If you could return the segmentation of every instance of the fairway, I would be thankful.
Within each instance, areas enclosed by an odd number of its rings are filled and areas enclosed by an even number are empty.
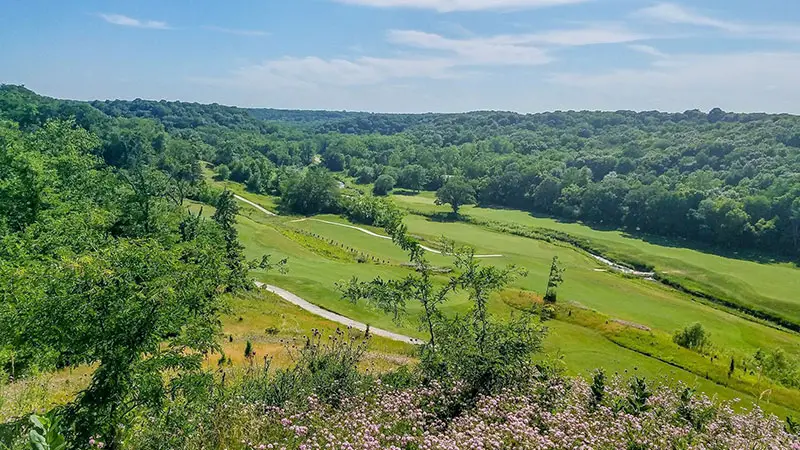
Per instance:
[[[680,246],[679,241],[668,246],[655,244],[619,231],[602,231],[577,223],[568,223],[549,218],[535,217],[523,211],[465,206],[462,211],[462,215],[505,223],[514,223],[534,227],[548,228],[591,240],[609,258],[624,261],[639,261],[653,266],[657,272],[678,280],[688,288],[700,290],[715,296],[732,299],[741,304],[762,309],[795,322],[800,321],[800,269],[788,263],[759,263],[743,259],[729,258]],[[435,205],[432,193],[425,193],[415,196],[393,195],[396,203],[413,211],[434,212],[447,212],[448,207]]]
[[[515,281],[511,287],[541,293],[546,285],[549,266],[553,256],[558,256],[566,270],[564,284],[558,294],[561,302],[595,310],[614,319],[641,325],[666,336],[694,322],[700,322],[711,334],[712,343],[721,350],[745,357],[760,348],[781,348],[796,356],[800,348],[800,337],[726,312],[696,301],[690,297],[654,281],[625,277],[612,272],[587,254],[574,248],[492,231],[472,224],[435,222],[421,216],[409,215],[404,219],[410,233],[434,248],[442,235],[460,244],[474,244],[477,253],[502,254],[501,258],[486,259],[483,263],[498,265],[514,264],[526,270],[528,275]],[[302,220],[292,217],[270,217],[246,206],[239,222],[240,238],[250,259],[271,253],[273,260],[288,258],[287,273],[254,271],[257,279],[286,289],[328,310],[374,326],[424,339],[416,318],[420,311],[417,303],[408,304],[408,315],[395,322],[390,316],[363,303],[354,304],[343,300],[335,285],[357,276],[360,280],[401,278],[409,273],[406,255],[389,240],[369,235],[361,231],[326,222],[349,224],[345,219],[331,215],[316,216],[316,220]],[[602,367],[611,372],[637,371],[651,378],[672,377],[724,399],[743,398],[755,401],[754,396],[715,383],[695,374],[621,346],[594,329],[558,320],[547,324],[552,329],[545,343],[548,354],[560,354],[569,372],[584,374],[593,368]],[[468,304],[463,295],[457,295],[442,308],[447,314],[467,312]],[[427,256],[434,265],[446,267],[453,263],[449,257],[428,252]],[[503,316],[512,308],[496,297],[491,304],[493,313]],[[772,404],[768,409],[779,414],[787,412],[783,406]],[[347,255],[366,255],[366,262],[359,263]],[[379,228],[357,225],[381,235],[386,234]],[[422,197],[408,197],[420,202]],[[247,199],[257,200],[244,192]]]

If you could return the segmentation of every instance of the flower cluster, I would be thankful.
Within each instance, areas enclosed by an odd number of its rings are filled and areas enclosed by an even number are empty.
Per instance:
[[[94,436],[90,438],[88,442],[91,449],[92,448],[103,449],[105,446],[104,442],[100,441],[100,437],[98,436]]]
[[[787,434],[780,419],[762,412],[759,408],[735,410],[735,403],[717,403],[682,386],[676,387],[660,386],[643,396],[621,378],[616,378],[607,385],[601,401],[592,401],[593,391],[583,379],[535,381],[524,388],[478,399],[472,404],[459,409],[453,406],[461,396],[458,387],[446,389],[437,385],[401,390],[393,390],[377,385],[368,395],[345,399],[337,408],[328,407],[312,398],[303,408],[264,409],[259,419],[260,429],[255,431],[253,438],[242,441],[247,449],[311,450],[316,449],[408,449],[433,450],[526,448],[531,449],[624,449],[628,448],[733,449],[800,449],[798,437]]]

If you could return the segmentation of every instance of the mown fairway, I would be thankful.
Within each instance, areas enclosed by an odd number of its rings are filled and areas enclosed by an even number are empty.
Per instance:
[[[566,223],[551,218],[535,217],[525,211],[493,209],[468,206],[463,208],[462,214],[482,219],[552,229],[591,240],[607,256],[613,259],[642,262],[653,266],[656,271],[679,281],[685,286],[724,298],[733,300],[740,304],[761,309],[796,322],[800,321],[800,271],[794,265],[786,263],[775,263],[765,264],[744,259],[730,258],[684,247],[680,243],[654,238],[652,242],[617,231],[602,231],[577,223]],[[396,203],[411,210],[427,212],[448,212],[448,206],[435,206],[432,193],[422,193],[416,196],[397,195],[393,197]]]
[[[607,320],[618,319],[651,328],[659,343],[670,345],[669,337],[674,331],[694,322],[700,322],[710,331],[713,344],[726,352],[748,357],[759,348],[781,348],[796,356],[800,347],[800,338],[796,335],[736,316],[702,303],[692,301],[691,297],[652,281],[628,278],[609,272],[599,263],[584,253],[573,248],[492,231],[470,224],[433,222],[424,217],[409,214],[406,220],[410,232],[435,248],[438,237],[443,235],[461,244],[472,244],[478,254],[503,254],[502,258],[490,258],[483,261],[488,264],[515,264],[528,270],[528,276],[514,282],[514,288],[535,292],[543,292],[551,258],[557,254],[567,269],[564,284],[559,293],[561,303],[578,305],[602,313]],[[341,300],[335,284],[356,277],[365,280],[377,277],[400,278],[410,270],[402,265],[406,260],[404,254],[388,240],[375,237],[354,229],[297,217],[268,217],[252,208],[244,206],[239,224],[240,236],[250,258],[270,253],[274,259],[289,258],[288,273],[256,273],[257,278],[285,288],[329,310],[378,327],[421,337],[415,317],[419,310],[416,304],[409,304],[409,315],[396,322],[387,315],[362,304],[354,304]],[[607,330],[563,320],[549,322],[551,332],[546,343],[547,353],[561,355],[569,372],[585,374],[597,366],[613,372],[637,372],[652,378],[668,377],[679,380],[725,399],[744,398],[754,401],[756,396],[719,385],[699,374],[672,365],[693,367],[689,361],[674,360],[674,354],[662,357],[671,364],[642,354],[642,346],[607,334]],[[466,300],[457,295],[445,308],[447,312],[464,312],[467,308]],[[492,302],[493,311],[502,316],[512,309],[499,297]],[[434,265],[447,266],[450,258],[428,253]],[[778,399],[767,393],[767,400],[794,406],[795,399]],[[348,223],[339,217],[328,215],[314,218],[333,222]],[[783,415],[790,410],[770,403],[770,410]],[[252,314],[258,314],[258,306],[247,306]],[[250,199],[259,203],[260,198],[241,192]],[[381,234],[383,230],[357,225]],[[754,383],[755,378],[741,376],[745,381]],[[355,255],[362,255],[365,261],[358,263]]]

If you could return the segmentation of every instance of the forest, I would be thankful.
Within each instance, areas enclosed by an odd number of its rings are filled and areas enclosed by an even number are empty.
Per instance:
[[[689,111],[681,114],[650,112],[558,112],[526,115],[507,112],[408,115],[257,109],[148,100],[85,102],[47,98],[19,85],[0,85],[0,376],[4,384],[62,370],[91,367],[87,383],[74,398],[49,413],[0,424],[0,446],[44,448],[315,448],[330,443],[338,448],[461,448],[483,447],[574,448],[588,432],[596,448],[797,448],[800,426],[795,418],[767,416],[759,410],[739,416],[729,404],[719,404],[686,386],[658,386],[633,373],[628,378],[595,370],[589,380],[567,378],[558,362],[539,360],[565,272],[553,256],[542,305],[501,320],[491,311],[492,300],[526,272],[515,265],[481,265],[474,249],[443,241],[439,258],[453,257],[452,268],[435,267],[387,194],[413,195],[436,190],[436,205],[450,205],[446,221],[458,222],[463,205],[505,208],[698,247],[743,258],[783,262],[800,260],[800,116]],[[425,343],[411,353],[418,364],[379,374],[361,371],[371,336],[337,328],[325,340],[318,328],[294,348],[296,365],[274,370],[265,354],[262,367],[248,338],[243,373],[226,372],[222,321],[232,297],[254,295],[252,272],[282,269],[284,262],[247,252],[237,222],[243,220],[234,192],[218,187],[229,179],[250,193],[276,199],[281,215],[337,214],[380,229],[411,261],[399,267],[368,266],[406,274],[401,278],[352,279],[336,286],[344,300],[399,317],[416,307]],[[727,380],[743,385],[753,378],[794,396],[799,367],[786,352],[761,353],[751,361],[771,361],[773,372],[731,357]],[[710,340],[701,324],[690,324],[672,339],[708,377]],[[779,334],[798,320],[789,313],[763,328]],[[464,314],[447,315],[444,306],[456,296],[467,305]],[[343,179],[376,196],[346,194]],[[335,256],[346,252],[330,241],[324,250]],[[558,313],[573,316],[573,306],[558,304]],[[745,319],[749,326],[762,326],[763,317]],[[218,356],[217,371],[207,370],[210,358]],[[479,437],[469,435],[474,426],[486,431]],[[354,265],[369,263],[362,253]]]
[[[800,118],[789,115],[748,114],[690,111],[679,114],[651,112],[558,112],[526,115],[503,112],[403,115],[333,112],[258,110],[162,101],[61,102],[38,97],[22,88],[5,86],[2,101],[4,114],[22,125],[45,122],[50,117],[75,116],[78,123],[91,129],[105,126],[110,117],[118,119],[150,119],[161,131],[190,144],[197,156],[224,166],[231,179],[247,183],[251,191],[279,193],[281,181],[292,168],[311,164],[314,155],[321,155],[323,166],[334,172],[345,172],[365,184],[381,180],[375,193],[384,193],[393,187],[412,191],[440,189],[450,176],[468,180],[480,205],[519,209],[602,227],[683,240],[723,250],[763,253],[779,259],[798,257],[800,247]]]

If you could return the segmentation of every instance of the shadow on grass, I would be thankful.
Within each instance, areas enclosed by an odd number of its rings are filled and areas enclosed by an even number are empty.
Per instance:
[[[416,196],[421,192],[405,189],[399,188],[395,188],[392,192],[392,194],[396,195],[409,196]]]
[[[786,254],[774,253],[770,254],[753,249],[741,248],[728,248],[715,244],[687,238],[662,236],[640,231],[630,230],[606,224],[580,221],[533,212],[527,212],[531,217],[554,220],[559,223],[568,224],[579,224],[590,228],[596,231],[618,231],[626,238],[639,240],[658,246],[674,248],[683,248],[732,259],[744,260],[764,264],[774,264],[787,263],[792,265],[796,268],[800,268],[800,257]]]
[[[460,215],[456,214],[452,212],[437,212],[427,217],[432,221],[447,223],[462,222],[464,218]]]
[[[630,230],[607,224],[592,222],[588,222],[536,212],[521,210],[516,208],[493,205],[480,205],[480,207],[493,209],[525,212],[533,218],[548,219],[564,224],[576,224],[585,226],[597,231],[619,231],[623,237],[640,240],[655,245],[674,248],[683,248],[732,259],[744,260],[764,264],[777,264],[786,263],[800,269],[800,256],[776,253],[767,253],[752,249],[741,248],[737,249],[724,247],[716,244],[686,238],[661,236],[639,231]],[[540,225],[541,228],[547,228],[547,225]],[[591,240],[588,236],[586,239]]]

